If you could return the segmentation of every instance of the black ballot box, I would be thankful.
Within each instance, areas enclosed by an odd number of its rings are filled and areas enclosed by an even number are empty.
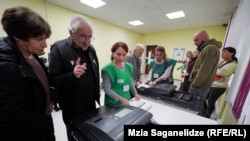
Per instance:
[[[151,87],[150,87],[146,85],[142,85],[141,87],[137,88],[138,94],[155,99],[160,100],[166,103],[175,105],[176,106],[186,109],[196,112],[200,111],[199,110],[199,107],[201,103],[201,100],[199,96],[194,94],[177,90],[176,91],[177,86],[172,84],[156,84],[155,86]]]
[[[153,116],[152,113],[149,112],[141,108],[133,106],[114,106],[104,105],[96,110],[91,112],[86,113],[80,116],[73,119],[69,127],[72,139],[78,141],[123,141],[124,137],[124,125],[145,125],[150,124],[151,120]]]

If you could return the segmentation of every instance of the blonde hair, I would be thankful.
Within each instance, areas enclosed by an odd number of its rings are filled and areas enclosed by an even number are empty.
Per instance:
[[[167,56],[166,57],[165,47],[161,46],[157,46],[155,49],[155,51],[158,51],[162,53],[163,55],[163,59],[166,60]]]

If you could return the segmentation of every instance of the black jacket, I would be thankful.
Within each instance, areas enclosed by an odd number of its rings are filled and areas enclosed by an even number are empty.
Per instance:
[[[94,90],[89,93],[85,93],[88,88],[86,88],[86,84],[90,81],[85,78],[86,74],[83,74],[80,78],[76,78],[73,73],[75,65],[75,61],[83,54],[82,50],[78,47],[75,46],[71,38],[68,38],[57,42],[52,45],[51,51],[49,55],[49,75],[51,79],[52,84],[56,89],[58,94],[59,102],[61,108],[63,112],[64,121],[67,125],[74,117],[79,115],[86,111],[86,103],[90,102],[95,104],[96,100],[99,104],[100,94],[100,83],[99,68],[99,64],[95,49],[91,46],[87,49],[88,53],[87,55],[90,59],[91,65],[87,65],[87,68],[93,70],[89,75],[95,79],[91,81],[95,84],[94,85]],[[87,99],[85,95],[93,96],[93,99]],[[92,108],[88,110],[93,110]]]
[[[54,132],[53,122],[51,116],[45,116],[46,106],[46,94],[45,89],[42,84],[33,71],[31,66],[26,62],[17,46],[15,44],[12,39],[7,37],[0,39],[0,141],[55,141]],[[40,60],[37,55],[33,55],[41,65],[47,75],[47,72],[44,65]]]

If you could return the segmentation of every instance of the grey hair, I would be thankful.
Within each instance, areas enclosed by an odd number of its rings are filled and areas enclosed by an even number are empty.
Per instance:
[[[139,43],[135,45],[134,50],[136,50],[140,48],[145,49],[145,46],[143,44]]]
[[[82,24],[88,25],[91,29],[92,28],[90,23],[87,18],[83,17],[82,15],[76,14],[77,15],[73,15],[70,22],[69,31],[72,31],[74,34],[81,25]]]
[[[188,53],[192,54],[192,52],[193,51],[189,50],[185,52]]]

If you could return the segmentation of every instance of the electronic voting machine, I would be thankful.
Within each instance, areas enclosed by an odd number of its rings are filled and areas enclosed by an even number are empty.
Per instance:
[[[71,133],[71,137],[77,141],[87,140],[94,141],[123,141],[124,137],[123,131],[124,129],[124,125],[145,125],[150,124],[150,122],[153,116],[152,113],[138,107],[132,106],[124,106],[126,105],[115,107],[114,107],[106,105],[99,108],[95,111],[87,113],[86,115],[82,115],[72,120],[71,124],[69,127]]]

